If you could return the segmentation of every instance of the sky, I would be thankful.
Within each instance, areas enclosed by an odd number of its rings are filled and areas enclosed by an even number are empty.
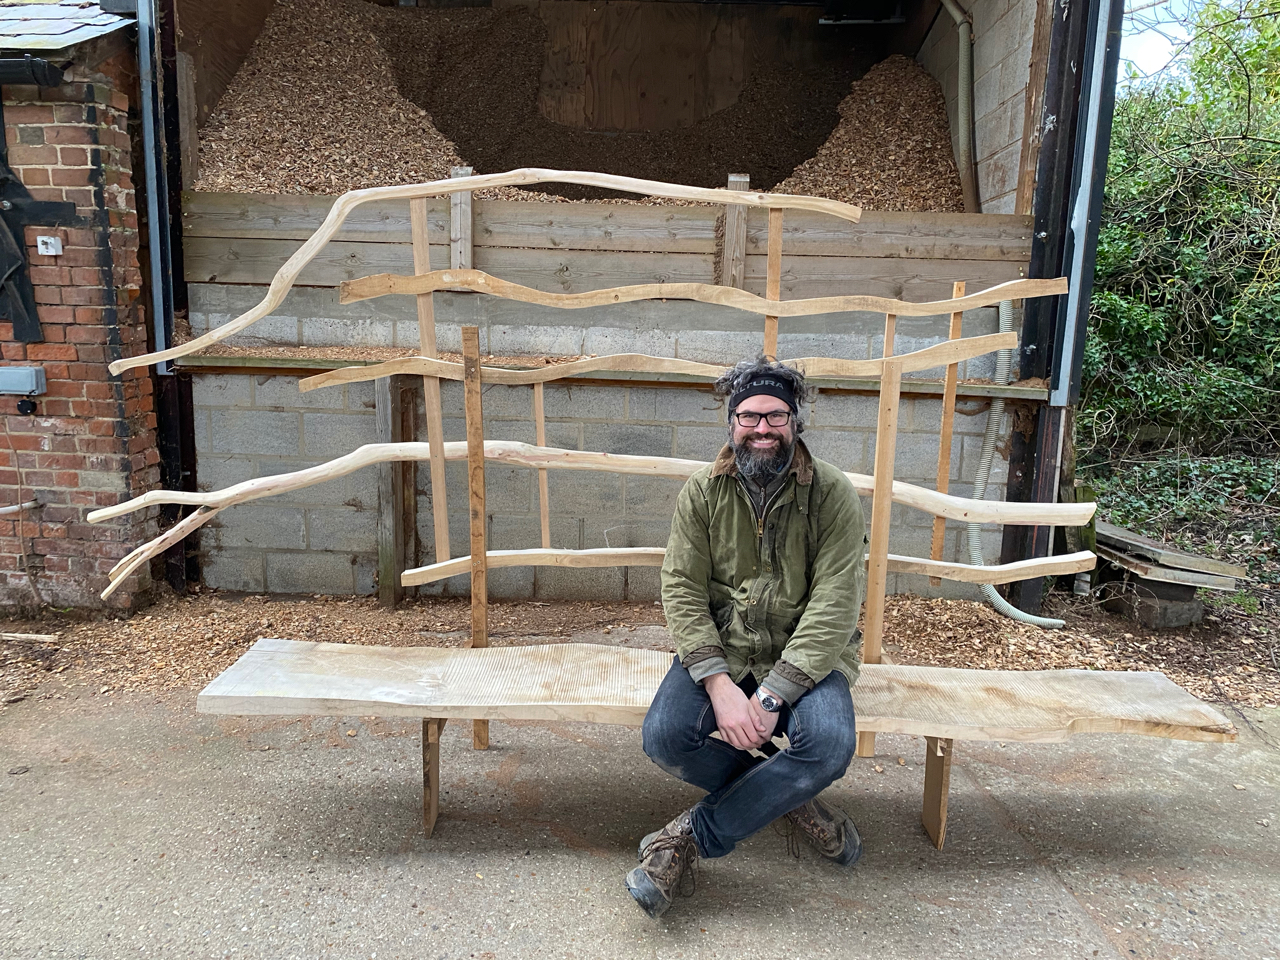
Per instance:
[[[1159,72],[1175,58],[1188,36],[1179,21],[1188,17],[1195,0],[1169,0],[1142,10],[1153,0],[1126,0],[1126,9],[1136,11],[1125,18],[1125,28],[1121,51],[1120,77],[1122,82],[1129,73],[1128,65],[1132,65],[1139,77],[1149,77]]]

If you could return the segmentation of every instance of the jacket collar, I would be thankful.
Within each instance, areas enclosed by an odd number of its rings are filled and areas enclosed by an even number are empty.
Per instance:
[[[798,484],[806,486],[811,485],[813,478],[813,461],[803,441],[797,438],[789,472],[795,475]],[[737,477],[738,471],[731,444],[725,444],[714,461],[711,476],[715,477],[723,475]]]

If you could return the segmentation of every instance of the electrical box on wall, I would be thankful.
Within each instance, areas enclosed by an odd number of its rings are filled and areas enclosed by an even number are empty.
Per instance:
[[[63,252],[62,240],[59,237],[42,235],[37,237],[37,252],[43,256],[60,256]]]
[[[5,394],[34,395],[46,393],[46,376],[43,367],[25,366],[0,367],[0,393]]]

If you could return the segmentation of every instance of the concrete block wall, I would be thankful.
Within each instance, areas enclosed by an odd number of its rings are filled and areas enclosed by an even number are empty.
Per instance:
[[[975,151],[979,194],[983,213],[1014,213],[1022,144],[1030,60],[1036,14],[1036,0],[971,0],[963,5],[973,18],[974,103]],[[957,102],[958,98],[957,28],[945,10],[941,10],[916,58],[939,82],[946,98],[952,130],[953,146],[958,146]]]
[[[376,587],[377,468],[367,468],[346,478],[225,511],[200,534],[206,583],[217,588],[274,592],[369,593]],[[294,377],[215,374],[193,376],[200,488],[220,489],[243,480],[301,469],[376,440],[372,388],[364,384],[298,394]],[[547,384],[545,398],[548,445],[566,448],[711,460],[728,437],[724,410],[705,388],[619,384]],[[571,549],[664,545],[681,481],[562,470],[549,471],[552,546]],[[656,600],[659,581],[656,568],[569,570],[530,567],[491,571],[491,597]],[[870,395],[826,391],[806,411],[809,426],[804,436],[814,454],[853,472],[873,472],[877,397]],[[486,470],[489,549],[520,549],[541,545],[536,471],[492,463]],[[895,476],[933,488],[942,402],[937,397],[903,395]],[[531,388],[491,385],[483,393],[487,438],[534,442]],[[986,423],[985,403],[962,401],[957,409],[950,480],[953,494],[969,495]],[[464,462],[451,462],[446,471],[452,555],[469,553],[468,505]],[[928,556],[931,542],[932,516],[895,505],[891,552]],[[429,470],[418,470],[419,564],[434,561]],[[461,384],[442,384],[445,440],[465,440]],[[891,575],[890,590],[949,596],[976,596],[974,589],[950,582],[933,589],[923,577]],[[967,556],[961,525],[948,523],[946,558],[960,560]],[[424,594],[466,594],[467,576],[421,588]],[[998,457],[991,480],[992,496],[1002,496],[1006,465]],[[999,559],[999,533],[994,527],[985,536],[988,563]]]
[[[149,370],[132,370],[117,378],[107,371],[109,361],[146,350],[147,314],[143,304],[129,114],[137,79],[131,51],[108,56],[92,44],[78,49],[64,84],[56,88],[10,85],[3,87],[5,132],[11,167],[36,200],[74,202],[80,224],[63,228],[28,226],[24,240],[43,341],[18,342],[7,317],[0,321],[0,351],[6,364],[43,367],[49,389],[37,398],[35,415],[19,415],[16,396],[0,397],[8,442],[0,450],[0,482],[5,506],[35,499],[41,505],[19,517],[0,518],[0,608],[132,608],[145,594],[151,581],[146,566],[135,574],[105,603],[98,598],[116,561],[156,534],[155,508],[92,527],[85,520],[91,510],[125,501],[160,485],[153,383]],[[40,256],[36,236],[49,234],[63,241],[60,256]]]

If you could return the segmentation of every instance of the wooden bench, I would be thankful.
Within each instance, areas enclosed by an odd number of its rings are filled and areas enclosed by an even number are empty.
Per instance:
[[[547,720],[639,725],[671,661],[671,653],[576,643],[512,647],[460,648],[384,647],[262,639],[198,695],[197,711],[213,714],[412,717],[423,719],[423,811],[425,832],[431,836],[439,810],[439,736],[447,720]],[[1234,742],[1237,731],[1227,719],[1157,672],[1034,671],[989,671],[867,663],[853,692],[859,731],[911,734],[927,738],[922,823],[937,848],[945,842],[950,768],[955,740],[1058,742],[1079,733],[1124,733],[1203,742]],[[632,762],[646,762],[638,750]]]

